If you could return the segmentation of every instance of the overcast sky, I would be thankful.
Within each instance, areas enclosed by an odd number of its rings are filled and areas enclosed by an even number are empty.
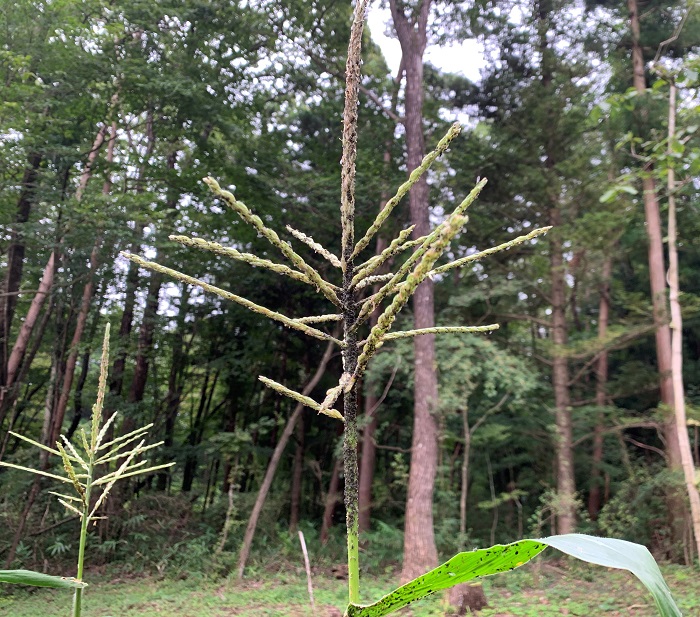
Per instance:
[[[441,47],[429,46],[426,51],[425,60],[443,71],[463,75],[473,81],[478,81],[480,76],[479,72],[483,64],[483,56],[479,45],[475,39],[469,39],[460,44]],[[369,10],[367,22],[371,31],[372,37],[380,46],[392,72],[395,74],[399,66],[401,55],[400,45],[393,32],[393,25],[391,25],[391,15],[388,8],[384,9],[380,8],[378,2],[373,2]],[[393,34],[390,38],[384,34],[387,30]]]

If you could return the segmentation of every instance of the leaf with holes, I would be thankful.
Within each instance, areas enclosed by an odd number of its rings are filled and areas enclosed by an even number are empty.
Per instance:
[[[486,576],[511,570],[527,562],[547,548],[546,544],[536,540],[524,540],[508,545],[497,545],[490,548],[460,553],[442,565],[395,590],[374,604],[368,606],[350,605],[346,612],[346,617],[383,617],[411,603],[440,591],[482,576]]]
[[[372,605],[349,605],[345,613],[346,617],[383,617],[415,601],[473,579],[512,570],[526,563],[550,546],[572,556],[587,562],[607,567],[629,570],[648,588],[655,600],[659,613],[663,617],[682,617],[655,561],[647,549],[643,546],[622,540],[601,538],[579,534],[568,534],[533,540],[524,540],[507,545],[497,545],[490,548],[460,553],[442,565],[395,590]]]

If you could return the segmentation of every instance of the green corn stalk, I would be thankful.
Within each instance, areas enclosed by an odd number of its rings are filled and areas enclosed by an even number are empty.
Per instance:
[[[78,516],[81,521],[76,578],[53,576],[25,570],[0,571],[0,582],[59,588],[72,588],[74,592],[72,617],[81,617],[83,590],[87,585],[83,580],[88,524],[99,519],[98,510],[105,501],[116,483],[125,478],[150,473],[170,467],[175,463],[147,466],[147,460],[136,461],[142,454],[162,444],[162,442],[146,445],[146,436],[151,424],[109,441],[105,441],[107,430],[117,417],[116,412],[103,424],[102,414],[106,390],[109,358],[109,323],[105,331],[101,358],[97,400],[93,406],[89,434],[81,428],[79,432],[79,443],[77,447],[62,435],[55,449],[11,431],[14,436],[51,454],[61,458],[65,475],[54,474],[46,471],[4,462],[0,462],[2,466],[21,470],[62,482],[73,488],[73,494],[50,491],[67,510]]]

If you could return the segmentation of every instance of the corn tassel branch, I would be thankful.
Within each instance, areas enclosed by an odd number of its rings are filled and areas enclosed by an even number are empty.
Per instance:
[[[147,261],[140,257],[123,251],[122,256],[145,268],[165,274],[188,284],[200,287],[223,298],[236,302],[252,311],[263,315],[273,320],[281,322],[286,326],[300,331],[312,337],[326,341],[330,340],[342,347],[343,343],[339,340],[324,332],[264,307],[241,297],[200,280],[154,262]]]
[[[241,252],[234,248],[230,247],[225,247],[219,243],[207,241],[203,239],[177,235],[172,235],[168,238],[185,246],[207,250],[223,256],[248,263],[254,267],[261,267],[290,278],[311,285],[315,285],[308,276],[289,267],[283,264],[278,264],[266,259],[262,259],[252,254]]]
[[[435,327],[416,329],[406,331],[392,332],[385,333],[382,338],[382,342],[386,342],[403,338],[412,338],[418,336],[433,334],[453,334],[480,333],[491,332],[500,328],[499,324],[490,324],[482,326],[465,326]],[[360,341],[361,346],[365,344],[368,340]]]
[[[313,238],[300,231],[295,229],[288,225],[285,227],[293,236],[304,243],[328,261],[335,267],[340,268],[341,264],[340,260],[334,255],[320,244],[314,241]]]
[[[356,290],[360,290],[372,285],[389,281],[395,276],[390,272],[385,274],[375,275],[368,276],[362,279],[356,286]]]
[[[460,231],[467,221],[467,217],[461,214],[466,208],[464,201],[444,223],[437,228],[436,233],[430,234],[429,239],[436,235],[430,246],[424,253],[421,260],[407,279],[405,284],[394,297],[391,303],[384,311],[371,331],[359,356],[353,378],[349,380],[348,387],[352,386],[365,369],[370,359],[384,342],[384,338],[393,324],[398,314],[408,301],[418,286],[427,276],[434,263],[441,257],[451,241]]]
[[[446,221],[441,224],[430,234],[425,238],[419,247],[406,261],[400,268],[391,280],[376,294],[371,303],[366,302],[361,309],[356,325],[357,326],[367,319],[373,311],[388,295],[397,290],[398,285],[408,273],[413,265],[424,257],[431,249],[440,236],[452,217],[461,216],[476,199],[488,180],[482,179],[462,202],[457,207]],[[433,262],[437,261],[438,256]]]
[[[388,260],[397,254],[409,248],[412,243],[407,241],[415,226],[415,224],[406,229],[402,230],[396,238],[379,254],[374,256],[358,268],[352,280],[352,285],[357,285],[367,277],[372,275],[383,264]]]
[[[394,196],[386,204],[380,212],[361,240],[357,244],[353,253],[354,258],[366,247],[396,206],[412,187],[431,166],[436,159],[444,152],[446,151],[453,139],[459,135],[461,131],[461,127],[458,123],[454,123],[446,134],[440,141],[434,150],[425,156],[420,165],[416,169],[412,171],[407,181],[401,185]]]
[[[295,318],[295,322],[306,324],[314,323],[335,322],[342,321],[343,317],[342,314],[328,314],[330,315],[309,316],[305,317]]]
[[[527,242],[545,234],[553,228],[550,225],[545,227],[536,229],[525,235],[517,237],[511,240],[496,246],[456,260],[432,270],[428,275],[431,277],[463,266],[469,263],[479,261],[485,257],[514,247]]]
[[[302,403],[306,406],[330,417],[344,421],[344,417],[340,412],[334,409],[328,409],[322,410],[320,404],[309,397],[290,389],[283,385],[273,380],[263,376],[259,376],[258,379],[266,386],[285,396]]]
[[[281,240],[276,232],[264,225],[259,216],[253,214],[243,202],[237,200],[232,193],[221,188],[217,181],[208,176],[204,181],[214,193],[218,196],[246,222],[254,228],[272,244],[280,250],[287,259],[299,270],[308,276],[318,290],[322,292],[325,297],[335,305],[339,306],[340,302],[335,292],[313,267],[306,263],[302,257],[295,252],[289,244]]]

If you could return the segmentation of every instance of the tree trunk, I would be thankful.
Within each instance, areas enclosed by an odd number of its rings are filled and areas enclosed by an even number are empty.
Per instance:
[[[296,431],[296,446],[292,472],[290,513],[289,528],[290,534],[296,534],[300,518],[300,509],[301,499],[305,444],[305,427],[304,416],[302,415],[297,422]]]
[[[17,203],[15,221],[16,226],[10,233],[10,244],[7,251],[7,266],[5,279],[0,299],[0,386],[6,386],[6,377],[9,342],[13,317],[17,301],[17,297],[22,277],[25,252],[25,244],[22,226],[28,222],[32,203],[35,195],[38,172],[42,156],[36,152],[29,155],[28,164],[25,170],[21,185],[21,191]]]
[[[642,180],[646,227],[649,244],[648,249],[648,258],[655,333],[657,364],[659,374],[661,403],[669,410],[674,409],[671,338],[666,299],[666,277],[662,227],[658,197],[656,191],[655,181],[651,173],[651,163],[646,163],[644,170],[645,174]],[[633,86],[639,94],[643,93],[646,88],[643,53],[640,43],[640,26],[637,0],[628,0],[632,44]],[[663,426],[668,465],[671,471],[680,472],[683,465],[675,418],[670,412]],[[674,545],[683,541],[687,509],[677,492],[671,491],[668,496],[668,508]]]
[[[65,434],[68,441],[71,441],[73,436],[79,425],[84,415],[85,409],[82,399],[83,390],[89,373],[91,352],[89,345],[83,354],[80,374],[77,381],[73,399],[74,409],[74,413],[69,427]],[[101,300],[93,309],[93,316],[88,336],[88,341],[94,341],[98,326],[102,318],[101,311],[103,301]],[[98,289],[96,296],[102,298],[102,290]]]
[[[162,277],[159,273],[153,272],[149,284],[144,312],[139,332],[138,346],[134,372],[127,400],[130,405],[135,407],[143,401],[147,380],[150,357],[152,351],[154,330],[157,316],[158,302]],[[106,501],[105,509],[108,515],[116,511],[125,498],[127,488],[127,484],[122,484],[120,489],[112,492]],[[119,434],[124,435],[133,431],[137,426],[137,417],[133,410],[131,415],[123,417]],[[121,323],[124,324],[124,315]]]
[[[146,304],[140,327],[134,373],[128,397],[128,402],[133,405],[142,402],[144,397],[153,345],[154,335],[158,312],[160,290],[163,282],[163,275],[159,272],[152,271],[150,275]],[[121,429],[123,435],[137,428],[135,416],[124,418]],[[166,205],[168,212],[174,212],[178,201],[178,196],[174,191],[170,191]],[[178,151],[174,149],[167,156],[167,168],[170,173],[175,169]]]
[[[358,517],[360,534],[369,530],[371,525],[372,489],[376,459],[376,450],[375,435],[378,424],[376,413],[377,397],[371,392],[364,397],[364,412],[365,420],[362,436],[359,483],[358,493],[359,499],[359,508]],[[392,135],[384,144],[383,166],[386,177],[380,202],[379,211],[383,209],[390,197],[388,189],[388,177],[392,160],[392,147],[394,140]],[[396,113],[399,91],[404,71],[402,63],[394,82],[394,89],[392,93],[392,113]],[[377,236],[376,254],[380,254],[387,247],[387,241],[382,235]],[[370,330],[377,323],[380,313],[379,307],[370,315],[369,324]],[[375,285],[372,293],[377,293],[381,286]],[[381,268],[377,274],[386,270]]]
[[[174,331],[173,349],[167,393],[165,403],[166,408],[165,417],[165,424],[163,442],[163,456],[171,458],[172,454],[171,450],[174,444],[175,427],[180,406],[184,385],[183,375],[185,370],[186,360],[184,340],[185,322],[187,316],[190,293],[189,286],[183,284],[177,321]],[[157,488],[162,491],[166,490],[170,476],[169,470],[166,469],[159,473]]]
[[[189,451],[186,457],[183,472],[183,477],[182,492],[190,492],[192,487],[199,458],[194,450],[201,442],[202,426],[204,421],[205,409],[207,405],[210,374],[208,366],[202,386],[196,416],[191,425],[190,432],[187,441],[189,447]]]
[[[55,407],[58,394],[57,386],[59,381],[61,359],[65,356],[66,344],[66,331],[62,333],[58,332],[54,344],[53,356],[51,362],[51,374],[46,392],[46,399],[44,407],[44,419],[41,431],[41,443],[50,447],[54,447],[53,430],[55,422]],[[42,476],[36,475],[33,483],[16,529],[5,561],[5,568],[9,568],[14,560],[17,549],[37,497],[41,488]],[[39,467],[40,471],[47,471],[49,464],[48,451],[43,449],[39,453]]]
[[[438,401],[437,379],[435,361],[434,335],[427,335],[414,338],[415,371],[413,436],[405,518],[404,556],[401,580],[406,583],[436,566],[438,561],[433,525],[433,497],[438,455],[438,429],[433,413]],[[389,0],[395,29],[402,48],[402,61],[405,71],[405,122],[407,153],[407,166],[410,171],[419,166],[425,153],[423,129],[423,56],[427,41],[427,24],[431,1],[425,0],[421,3],[416,16],[412,19],[404,13],[405,7],[396,0]],[[415,238],[429,234],[430,228],[427,178],[423,176],[413,187],[409,195],[411,222],[416,226],[413,233]],[[413,298],[414,328],[434,327],[433,283],[428,279],[417,288]]]
[[[19,391],[19,384],[23,383],[25,378],[34,359],[39,350],[45,331],[53,310],[53,303],[50,302],[36,330],[34,341],[19,370],[15,385],[10,394],[12,401],[12,412],[8,428],[3,439],[2,445],[0,448],[0,460],[3,460],[7,445],[10,436],[9,431],[13,430],[16,422],[20,415],[22,408],[17,408],[17,399]],[[34,387],[34,392],[45,385],[41,382]],[[24,396],[24,402],[28,402],[31,398],[32,394]],[[10,407],[9,400],[5,399],[9,409]]]
[[[68,357],[65,364],[63,382],[59,398],[54,411],[53,424],[50,443],[52,444],[58,439],[68,403],[78,357],[80,344],[86,324],[91,302],[94,294],[94,276],[97,269],[99,252],[101,244],[101,234],[99,231],[91,252],[87,282],[83,290],[82,298]],[[76,200],[80,201],[94,170],[94,166],[99,150],[103,146],[106,129],[103,125],[98,132],[89,155],[84,169],[80,177],[75,196]],[[113,156],[113,141],[115,137],[111,135],[108,157]],[[111,163],[111,158],[107,161]]]
[[[97,262],[101,240],[98,238],[91,252],[90,263],[88,274],[88,281],[84,287],[80,307],[77,318],[75,328],[63,374],[63,380],[58,401],[54,409],[49,443],[54,444],[59,437],[69,398],[80,348],[80,344],[85,327],[94,291],[94,276],[97,266]]]
[[[670,300],[672,339],[672,377],[676,428],[687,493],[689,498],[692,528],[696,546],[696,555],[700,557],[700,497],[696,483],[695,472],[687,425],[682,367],[683,363],[682,352],[682,316],[679,298],[679,272],[677,242],[677,228],[675,194],[676,187],[674,170],[672,165],[673,157],[673,143],[675,139],[676,87],[673,80],[670,84],[668,133],[668,147],[669,161],[667,189],[668,193],[668,229],[669,263],[668,279],[670,290]]]
[[[237,568],[238,578],[242,578],[246,563],[249,555],[260,514],[273,481],[275,473],[283,452],[292,434],[298,419],[303,410],[303,405],[298,403],[289,419],[281,435],[270,460],[264,477],[260,487],[249,519],[241,546]],[[313,377],[309,380],[302,391],[303,395],[309,395],[313,389],[318,383],[324,374],[333,350],[333,343],[329,342],[319,365]]]
[[[468,407],[465,401],[462,415],[464,446],[463,459],[461,469],[460,510],[460,528],[459,551],[465,550],[464,541],[466,536],[468,484],[469,478],[469,462],[471,446],[471,438],[479,423],[473,427],[469,426]],[[457,585],[449,590],[449,604],[459,615],[470,614],[474,611],[478,611],[487,606],[487,601],[483,587],[481,583],[468,583]]]
[[[84,168],[80,176],[78,188],[76,190],[75,197],[77,201],[82,201],[82,196],[93,173],[95,161],[100,149],[103,145],[106,132],[106,127],[102,125],[97,134],[92,147],[90,151]]]
[[[116,122],[112,122],[110,129],[110,133],[107,152],[106,161],[110,166],[114,160],[114,151],[117,133],[117,126]],[[110,169],[108,168],[102,191],[103,195],[107,195],[111,192],[112,184]],[[116,93],[111,100],[116,104]]]
[[[603,410],[607,403],[608,351],[602,347],[596,366],[596,405],[599,409],[594,429],[590,485],[588,503],[588,512],[591,520],[596,521],[601,507],[601,466],[603,458],[603,445],[604,415]],[[598,337],[600,344],[604,346],[608,328],[610,305],[610,282],[612,261],[610,257],[606,257],[603,266],[598,321]]]
[[[479,611],[488,606],[488,603],[481,583],[465,583],[453,587],[450,594],[450,601],[451,609],[450,614],[457,615],[473,615],[475,611]],[[455,594],[453,590],[458,590]]]
[[[127,399],[132,409],[140,406],[145,395],[150,359],[153,349],[153,341],[158,309],[160,290],[163,278],[160,273],[152,272],[149,283],[142,321],[140,326],[135,367]],[[107,498],[103,509],[106,516],[100,531],[105,536],[108,532],[109,518],[111,514],[117,511],[126,498],[130,489],[127,481],[116,488]],[[120,331],[120,339],[123,331],[130,331],[134,304],[129,305],[130,301],[135,301],[135,294],[130,296],[128,288],[125,309],[122,317]],[[122,435],[128,434],[137,428],[138,411],[132,411],[132,415],[123,416],[119,432]],[[121,351],[124,355],[115,359],[115,364],[120,363],[118,369],[120,373],[117,377],[118,381],[112,384],[115,388],[115,392],[121,391],[123,379],[124,362],[126,358],[126,350],[123,346]],[[113,423],[106,438],[112,438],[116,430]],[[105,408],[104,417],[108,417],[114,412]],[[137,280],[138,275],[136,268],[134,273]]]
[[[42,481],[42,475],[35,475],[20,518],[8,551],[5,563],[5,569],[9,569],[14,561],[16,551],[31,513],[34,504],[40,492]],[[41,443],[54,448],[54,444],[50,441],[52,413],[55,397],[55,386],[57,374],[57,364],[61,354],[56,352],[51,368],[51,375],[47,389],[45,404],[44,420],[42,428]],[[41,449],[39,456],[39,469],[45,472],[48,468],[48,451]]]
[[[115,357],[110,374],[109,388],[112,395],[120,396],[123,388],[124,376],[130,336],[133,324],[134,310],[136,303],[136,295],[139,279],[138,267],[130,260],[126,276],[124,309],[121,318]],[[140,253],[141,230],[139,226],[135,232],[135,239],[130,251],[134,254]],[[105,407],[105,419],[114,412]]]
[[[469,474],[469,461],[471,445],[471,433],[468,416],[468,407],[465,403],[462,414],[464,446],[463,459],[461,469],[460,511],[460,550],[464,550],[463,542],[466,535],[468,486]]]
[[[85,383],[86,383],[89,370],[91,351],[89,348],[83,353],[80,372],[74,393],[73,402],[74,408],[73,417],[69,426],[65,434],[67,440],[71,441],[72,438],[79,425],[82,418],[84,409],[82,403],[82,396]]]
[[[124,376],[133,322],[135,304],[139,281],[139,272],[138,266],[129,260],[126,277],[125,292],[125,303],[119,330],[117,348],[110,376],[109,388],[112,395],[120,396],[123,388]],[[140,167],[135,189],[136,194],[144,193],[144,176],[147,163],[155,147],[155,138],[153,122],[153,113],[150,109],[147,113],[146,126],[147,143],[143,163]],[[134,238],[130,251],[134,254],[139,254],[143,231],[143,225],[140,221],[135,223]],[[114,412],[105,405],[105,419]]]
[[[557,499],[557,532],[563,534],[574,532],[576,521],[575,483],[572,438],[572,423],[569,384],[569,368],[565,350],[568,328],[566,318],[566,269],[562,239],[556,229],[550,239],[550,269],[552,316],[551,338],[553,343],[552,354],[552,379],[555,409],[556,439]],[[537,7],[538,48],[541,55],[541,80],[546,104],[542,130],[544,138],[544,165],[543,172],[547,180],[547,193],[545,198],[549,211],[549,224],[556,228],[562,224],[559,183],[556,177],[555,133],[547,127],[551,113],[550,107],[554,104],[552,52],[549,40],[551,13],[553,9],[550,0],[539,0]]]
[[[129,404],[140,403],[144,397],[152,348],[159,301],[159,296],[163,278],[159,272],[152,272],[150,277],[145,308],[139,332],[138,347],[134,372],[128,397]]]
[[[326,545],[329,538],[329,531],[333,523],[333,515],[336,507],[342,496],[339,490],[340,480],[340,473],[342,466],[342,458],[336,457],[333,468],[328,491],[325,502],[320,535],[320,540],[322,545]]]
[[[42,277],[27,314],[23,322],[7,363],[7,383],[10,387],[14,382],[25,353],[35,324],[47,297],[51,290],[55,273],[55,251],[52,251],[48,261],[44,269]]]
[[[2,427],[7,411],[13,404],[16,399],[18,386],[21,381],[18,377],[22,364],[26,360],[25,356],[28,344],[36,323],[46,299],[49,295],[52,287],[55,273],[55,261],[56,252],[52,251],[42,276],[38,289],[33,298],[27,314],[23,322],[7,363],[6,376],[4,387],[0,389],[0,427]]]
[[[228,389],[228,397],[224,422],[223,430],[228,433],[232,433],[236,430],[237,409],[237,388],[235,380],[231,380]],[[232,470],[232,464],[230,458],[227,456],[224,461],[224,468],[222,488],[222,493],[227,494],[229,489],[230,481],[230,477]]]
[[[553,342],[552,361],[552,375],[555,405],[555,417],[557,437],[557,494],[558,500],[557,533],[564,534],[572,533],[575,528],[575,488],[573,462],[572,431],[572,423],[570,402],[568,361],[566,357],[564,348],[567,342],[566,305],[566,285],[562,243],[555,231],[550,241],[550,252],[552,315],[552,338]],[[561,216],[558,208],[550,212],[550,223],[555,227],[561,225]]]

